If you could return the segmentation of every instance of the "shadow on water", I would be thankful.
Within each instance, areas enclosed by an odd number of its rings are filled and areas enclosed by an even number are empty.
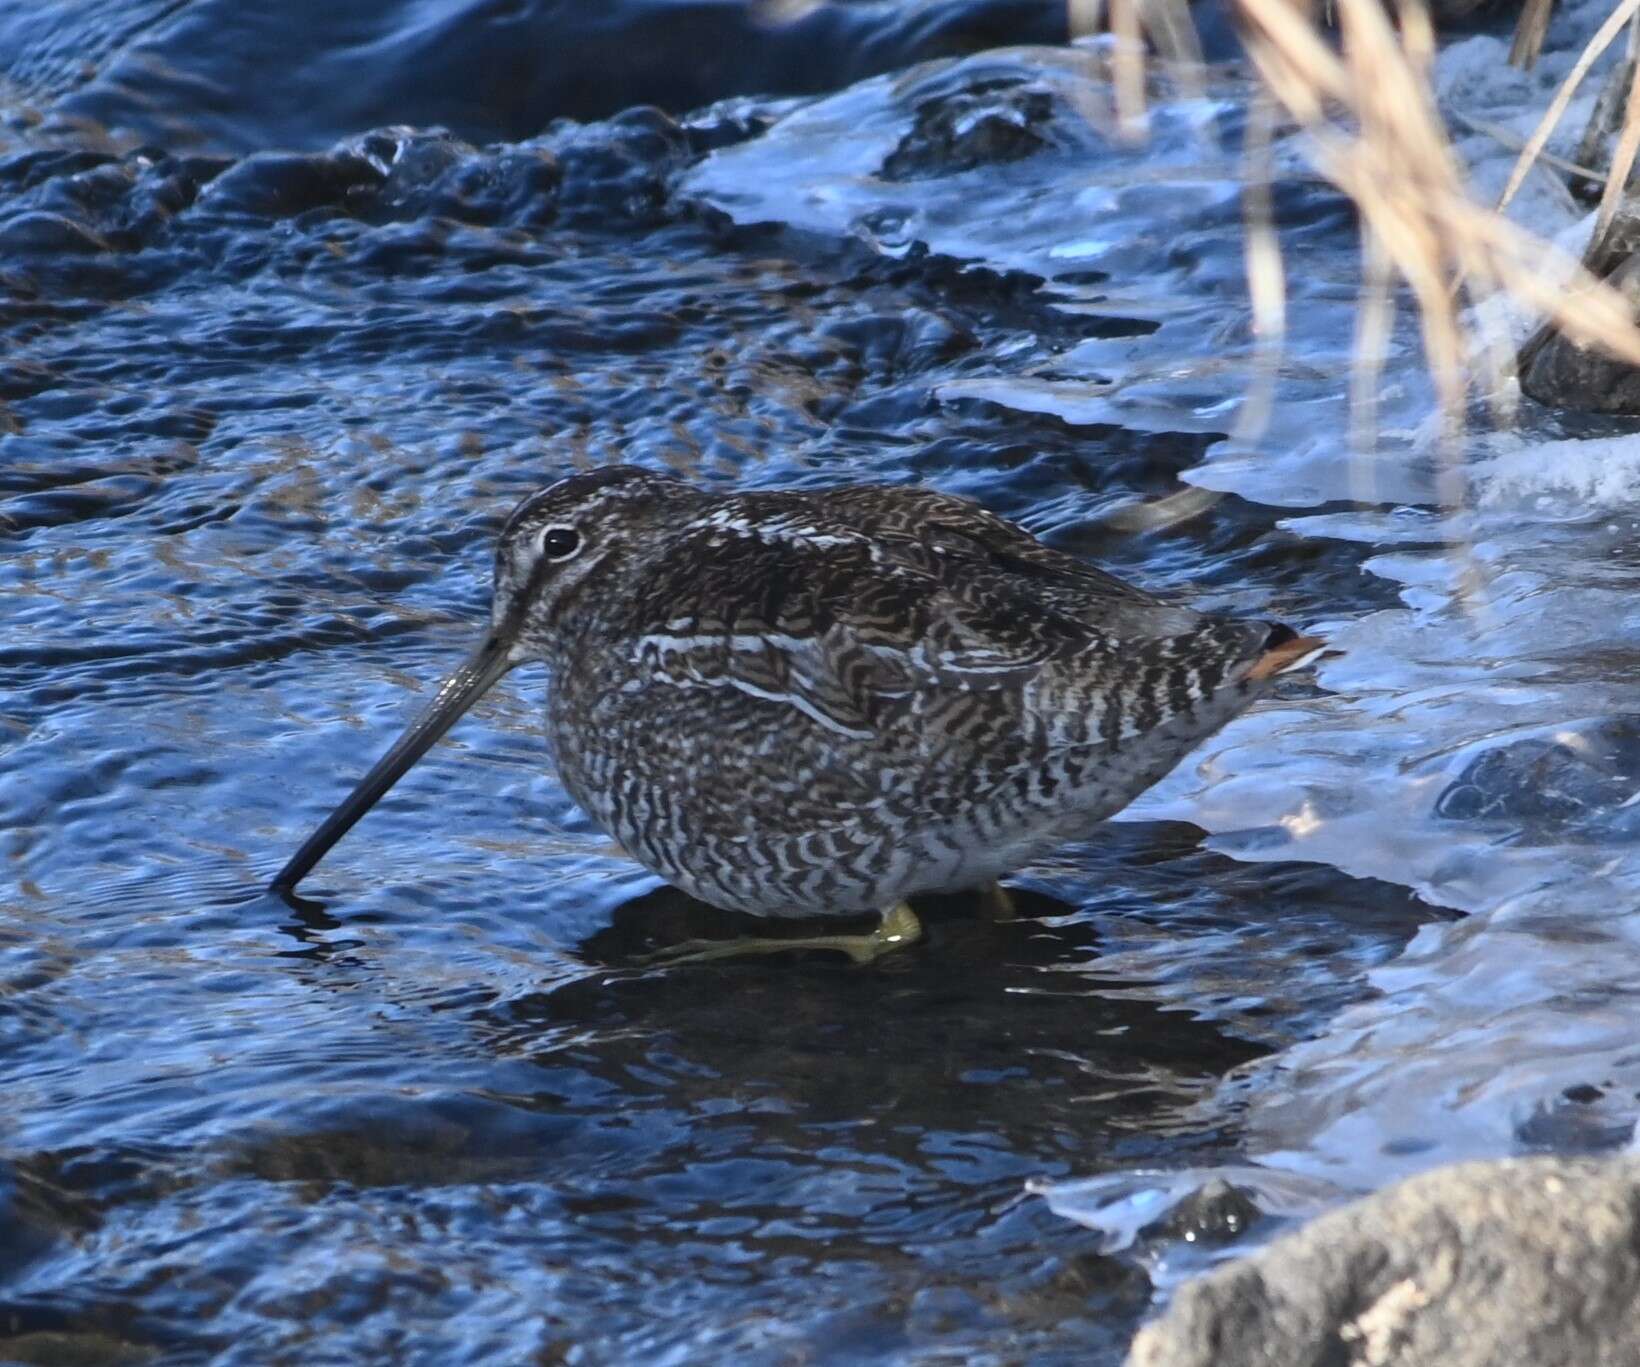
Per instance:
[[[1359,973],[1396,950],[1429,913],[1396,891],[1307,865],[1241,866],[1202,850],[1192,827],[1127,824],[1076,854],[1072,878],[1054,872],[1016,888],[1017,919],[995,923],[966,896],[922,901],[926,939],[865,969],[824,953],[661,969],[622,966],[660,940],[734,932],[738,921],[662,888],[626,901],[566,959],[528,964],[507,986],[457,972],[430,984],[411,973],[415,930],[354,922],[348,905],[285,907],[266,982],[240,988],[267,1003],[292,989],[355,1028],[361,1011],[407,1034],[298,1039],[300,1085],[279,1077],[280,1106],[180,1148],[172,1139],[65,1144],[13,1157],[6,1204],[8,1295],[0,1318],[25,1351],[63,1335],[96,1361],[188,1360],[238,1348],[256,1355],[297,1352],[311,1321],[358,1359],[394,1351],[413,1333],[433,1361],[584,1351],[600,1362],[703,1352],[753,1361],[880,1361],[920,1349],[983,1353],[1004,1345],[1035,1360],[1113,1360],[1150,1300],[1148,1280],[1021,1191],[1026,1178],[1228,1159],[1236,1152],[1235,1116],[1211,1102],[1216,1082],[1360,993]],[[273,898],[241,899],[241,913],[281,919]]]

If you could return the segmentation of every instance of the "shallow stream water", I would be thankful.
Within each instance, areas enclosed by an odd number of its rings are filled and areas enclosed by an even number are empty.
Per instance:
[[[1620,987],[1566,1009],[1556,985],[1609,963],[1615,917],[1591,924],[1584,899],[1626,896],[1633,734],[1612,681],[1630,645],[1626,517],[1490,458],[1477,553],[1504,585],[1459,636],[1417,423],[1427,396],[1405,337],[1386,386],[1387,455],[1364,487],[1340,417],[1357,247],[1346,204],[1302,174],[1275,201],[1299,301],[1277,420],[1257,448],[1226,442],[1249,371],[1234,159],[1242,78],[1226,66],[1204,98],[1163,102],[1143,148],[1098,131],[1101,72],[1089,53],[1021,48],[870,76],[940,52],[1055,36],[1044,6],[847,4],[805,19],[803,81],[781,76],[790,30],[747,30],[755,61],[653,72],[635,59],[607,82],[474,91],[471,72],[530,32],[577,33],[551,8],[376,6],[308,27],[287,89],[247,78],[262,38],[229,6],[200,3],[0,9],[11,62],[0,154],[0,848],[0,1355],[116,1362],[1114,1361],[1166,1280],[1261,1221],[1245,1201],[1180,1207],[1159,1170],[1318,1176],[1317,1193],[1378,1183],[1409,1153],[1624,1143],[1629,1130],[1586,1058],[1634,1029]],[[976,497],[1059,544],[1199,606],[1327,625],[1351,653],[1225,733],[1134,814],[1019,876],[1020,919],[995,925],[956,899],[927,908],[927,942],[866,971],[816,958],[646,971],[639,953],[724,922],[621,861],[553,781],[539,730],[542,680],[521,669],[337,848],[306,888],[323,906],[297,912],[261,888],[478,633],[494,532],[517,497],[573,468],[622,459],[747,487],[914,480]],[[1505,1010],[1451,1031],[1468,955],[1507,933],[1523,948],[1483,991],[1555,1010],[1562,1036],[1533,1055]],[[1465,1100],[1474,1143],[1436,1126],[1444,1082],[1406,1088],[1393,1130],[1376,1086],[1416,1055],[1454,1078],[1508,1054],[1501,1102]],[[610,31],[719,45],[739,6],[629,4]],[[1133,516],[1193,486],[1230,491],[1176,523]],[[1372,1019],[1397,992],[1405,1004],[1403,1054]]]

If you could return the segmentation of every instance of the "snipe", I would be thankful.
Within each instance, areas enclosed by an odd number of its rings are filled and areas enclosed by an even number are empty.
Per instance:
[[[963,499],[916,488],[847,487],[808,492],[718,494],[629,466],[576,474],[524,500],[506,522],[497,545],[491,626],[482,644],[273,882],[287,892],[478,698],[515,665],[538,658],[552,671],[546,722],[560,777],[572,797],[640,863],[704,902],[769,918],[884,915],[875,935],[764,942],[775,948],[824,943],[863,957],[918,935],[907,896],[986,885],[1117,811],[1249,703],[1271,677],[1308,662],[1322,644],[1277,624],[1212,617],[1158,600]]]

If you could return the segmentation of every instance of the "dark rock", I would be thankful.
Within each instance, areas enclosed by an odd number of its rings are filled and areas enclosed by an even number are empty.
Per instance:
[[[329,154],[260,153],[243,159],[213,181],[207,199],[212,210],[238,212],[265,218],[290,218],[315,208],[338,205],[362,187],[374,187],[383,181],[383,172],[370,161],[345,149]]]
[[[58,372],[41,363],[19,358],[10,358],[0,364],[0,400],[14,400],[28,398],[62,383]]]
[[[1553,1101],[1541,1103],[1513,1126],[1515,1140],[1523,1151],[1564,1155],[1591,1156],[1614,1153],[1627,1147],[1633,1139],[1635,1128],[1634,1113],[1624,1103],[1601,1105],[1602,1096],[1588,1099],[1588,1092],[1573,1088]]]
[[[1016,78],[997,80],[935,93],[915,103],[915,123],[881,167],[881,175],[887,180],[906,181],[942,176],[1022,159],[1051,146],[1050,130],[1056,105],[1049,91]]]
[[[1572,160],[1578,165],[1604,174],[1609,171],[1612,151],[1621,130],[1628,93],[1633,80],[1634,62],[1631,57],[1621,61],[1608,73]],[[1574,175],[1568,181],[1568,187],[1575,196],[1592,203],[1600,199],[1605,181]],[[1640,167],[1631,168],[1627,189],[1633,189]]]
[[[937,1339],[952,1336],[995,1321],[995,1317],[988,1314],[984,1305],[969,1289],[957,1286],[928,1286],[917,1292],[907,1308],[906,1319],[907,1327],[913,1334],[926,1339]]]
[[[163,152],[137,150],[116,161],[105,157],[19,157],[0,164],[0,187],[16,184],[16,192],[6,195],[9,216],[0,228],[0,242],[17,253],[85,256],[137,250],[162,238],[173,219],[194,203],[202,186],[218,176],[228,163],[223,159],[202,157],[174,158]],[[41,167],[53,167],[63,174],[40,177]]]
[[[892,313],[870,313],[829,322],[817,329],[817,338],[838,348],[863,368],[878,374],[895,375],[916,372],[972,351],[980,344],[970,329],[946,316],[915,308]]]
[[[1537,1158],[1463,1164],[1436,1170],[1321,1217],[1262,1251],[1184,1285],[1162,1317],[1143,1328],[1130,1348],[1129,1367],[1533,1367],[1572,1363],[1582,1367],[1633,1367],[1640,1354],[1640,1157],[1602,1161]]]
[[[1171,1209],[1166,1217],[1143,1231],[1147,1236],[1159,1236],[1204,1245],[1223,1245],[1243,1237],[1265,1217],[1251,1192],[1215,1177],[1205,1183]]]
[[[1524,740],[1488,751],[1476,758],[1436,802],[1436,814],[1447,819],[1478,820],[1494,819],[1562,825],[1584,812],[1592,801],[1613,800],[1598,775],[1591,775],[1570,748],[1554,741]]]
[[[1599,350],[1579,346],[1547,324],[1524,345],[1517,361],[1522,391],[1545,405],[1611,414],[1640,414],[1640,369]],[[1640,213],[1627,206],[1616,215],[1608,230],[1584,257],[1584,266],[1624,296],[1634,317],[1640,320]]]
[[[685,130],[661,110],[638,106],[601,123],[562,130],[555,145],[562,173],[559,201],[561,211],[568,218],[590,218],[598,222],[623,219],[638,223],[660,222],[677,172],[693,155]]]
[[[1558,332],[1547,334],[1529,355],[1522,353],[1521,388],[1529,397],[1547,405],[1599,413],[1640,414],[1640,370],[1606,353],[1578,345]],[[1606,281],[1629,299],[1640,315],[1640,257],[1632,257]]]
[[[752,97],[731,97],[690,114],[683,125],[693,151],[699,155],[740,143],[761,135],[776,123],[780,114],[792,102],[778,102]]]
[[[111,250],[108,241],[88,227],[61,214],[39,211],[33,211],[20,214],[0,225],[0,249],[8,252],[49,254],[62,253],[92,254]]]
[[[52,148],[30,150],[0,159],[0,182],[11,194],[19,193],[60,178],[75,175],[114,161],[112,154],[89,149]]]
[[[1589,724],[1557,728],[1555,739],[1526,738],[1486,750],[1474,758],[1436,800],[1435,814],[1443,819],[1509,822],[1530,839],[1609,838],[1626,834],[1634,813],[1627,805],[1640,786],[1640,719],[1624,714]]]
[[[1431,16],[1443,31],[1448,27],[1468,19],[1484,8],[1491,7],[1495,0],[1433,0],[1429,7]]]
[[[153,1361],[156,1350],[94,1330],[82,1331],[37,1332],[0,1339],[0,1350],[7,1362],[27,1367],[132,1367]]]
[[[527,152],[515,151],[500,154],[481,151],[447,133],[397,129],[375,131],[357,145],[360,153],[386,169],[386,179],[378,186],[364,186],[351,197],[349,206],[369,221],[410,221],[422,218],[444,217],[467,223],[492,224],[507,217],[504,205],[513,197],[505,162],[532,160]],[[551,220],[558,174],[551,154],[543,154],[543,166],[550,169],[550,183],[544,187],[545,211],[532,216],[535,223]]]

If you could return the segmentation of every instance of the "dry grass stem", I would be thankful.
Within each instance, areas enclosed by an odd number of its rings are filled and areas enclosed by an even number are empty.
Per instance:
[[[1526,145],[1526,141],[1505,126],[1476,117],[1462,110],[1450,109],[1450,116],[1473,131],[1488,137],[1507,149],[1519,153]],[[1575,176],[1602,187],[1607,179],[1606,173],[1577,162],[1539,149],[1535,159],[1536,163],[1553,168],[1569,176]]]
[[[1613,219],[1640,145],[1640,73],[1640,62],[1632,65],[1621,135],[1615,150],[1600,202],[1592,240],[1598,242],[1603,238]]]
[[[1238,443],[1254,443],[1266,430],[1273,407],[1286,333],[1286,282],[1282,256],[1274,225],[1271,191],[1273,176],[1272,146],[1275,112],[1271,96],[1260,94],[1252,105],[1244,142],[1243,205],[1244,249],[1252,317],[1254,371],[1232,435]]]
[[[1621,0],[1593,36],[1562,83],[1518,159],[1497,206],[1501,212],[1518,191],[1532,165],[1565,112],[1578,87],[1596,60],[1601,56],[1624,26],[1640,9],[1640,0]]]
[[[1142,137],[1145,127],[1145,47],[1138,0],[1111,0],[1111,32],[1116,41],[1114,60],[1115,99],[1118,127],[1127,137]]]
[[[1553,0],[1526,0],[1515,31],[1509,57],[1509,62],[1522,69],[1530,69],[1540,56],[1553,8]]]
[[[1376,444],[1376,420],[1379,383],[1393,328],[1396,311],[1393,266],[1383,245],[1371,231],[1362,234],[1362,283],[1357,312],[1351,378],[1350,408],[1351,446],[1359,458],[1350,463],[1353,492],[1358,502],[1377,502],[1375,487],[1364,487],[1371,467],[1365,457]]]
[[[1271,149],[1277,117],[1284,116],[1303,130],[1306,152],[1318,171],[1355,201],[1362,220],[1363,279],[1351,390],[1351,437],[1361,449],[1372,443],[1378,385],[1393,333],[1396,278],[1406,282],[1418,307],[1421,342],[1437,397],[1444,444],[1451,450],[1463,428],[1471,377],[1478,372],[1497,405],[1511,402],[1514,348],[1498,331],[1483,334],[1462,307],[1506,295],[1541,314],[1570,340],[1640,366],[1640,332],[1626,299],[1572,260],[1501,214],[1538,158],[1585,74],[1640,8],[1640,0],[1621,0],[1588,43],[1521,152],[1496,211],[1473,200],[1434,98],[1431,79],[1437,39],[1425,0],[1350,0],[1330,0],[1338,41],[1323,34],[1313,5],[1300,0],[1236,0],[1249,58],[1264,87],[1247,125],[1244,210],[1248,284],[1253,313],[1254,371],[1234,436],[1253,441],[1268,419],[1286,326],[1285,277],[1270,208]],[[1120,132],[1143,129],[1146,38],[1185,71],[1200,61],[1184,0],[1066,0],[1074,33],[1095,30],[1107,18],[1113,35],[1112,76]],[[1640,84],[1633,84],[1611,175],[1604,178],[1584,167],[1565,167],[1605,183],[1602,224],[1608,219],[1640,149]],[[1523,22],[1516,49],[1534,56],[1543,36]],[[1553,0],[1544,0],[1532,13],[1540,30]]]
[[[1072,39],[1100,33],[1107,18],[1114,42],[1111,62],[1118,135],[1130,139],[1142,138],[1145,132],[1147,43],[1154,47],[1187,97],[1205,96],[1204,63],[1199,40],[1186,0],[1110,0],[1108,8],[1104,0],[1067,0],[1067,26]]]
[[[1640,337],[1623,297],[1566,262],[1572,287],[1547,283],[1541,272],[1550,246],[1471,199],[1432,96],[1428,75],[1435,49],[1427,9],[1419,0],[1400,0],[1398,34],[1380,0],[1338,0],[1339,45],[1335,52],[1290,0],[1240,0],[1250,55],[1265,84],[1308,135],[1308,151],[1318,170],[1356,200],[1367,237],[1364,306],[1368,315],[1357,334],[1368,349],[1353,389],[1358,400],[1375,380],[1383,349],[1384,305],[1373,301],[1387,263],[1410,287],[1418,304],[1423,346],[1449,443],[1461,431],[1471,368],[1488,365],[1492,390],[1501,389],[1510,356],[1476,336],[1459,313],[1462,296],[1476,303],[1502,291],[1547,314],[1572,341],[1599,346],[1632,363],[1640,365]],[[1639,0],[1622,0],[1632,10]]]
[[[1143,26],[1163,58],[1179,67],[1182,72],[1195,74],[1198,84],[1205,64],[1198,35],[1186,0],[1137,0],[1141,8]]]

